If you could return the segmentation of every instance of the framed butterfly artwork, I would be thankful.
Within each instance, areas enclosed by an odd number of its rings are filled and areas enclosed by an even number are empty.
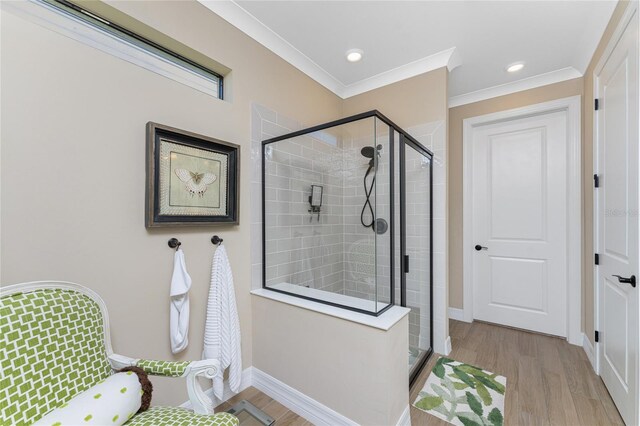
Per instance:
[[[149,122],[147,126],[146,183],[146,200],[145,223],[146,227],[211,225],[222,224],[239,224],[239,160],[240,150],[238,145],[160,124]]]

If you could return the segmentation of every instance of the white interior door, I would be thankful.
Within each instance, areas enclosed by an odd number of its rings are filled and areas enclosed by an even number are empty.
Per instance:
[[[600,106],[596,114],[597,131],[596,150],[596,169],[601,184],[596,190],[596,251],[601,259],[596,269],[599,310],[599,329],[600,341],[598,345],[600,374],[627,425],[638,425],[638,336],[639,332],[638,291],[632,281],[639,275],[638,224],[639,191],[638,180],[639,153],[638,145],[638,23],[636,16],[629,24],[596,77],[597,91]]]
[[[567,146],[567,110],[562,110],[474,127],[472,137],[472,231],[475,248],[472,258],[473,268],[473,316],[477,319],[560,336],[567,336]]]

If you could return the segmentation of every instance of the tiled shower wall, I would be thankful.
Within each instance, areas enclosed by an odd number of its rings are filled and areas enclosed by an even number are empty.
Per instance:
[[[344,128],[335,134],[320,132],[270,144],[266,147],[266,175],[265,196],[268,203],[266,247],[267,266],[267,286],[285,282],[371,300],[375,297],[376,263],[375,239],[372,230],[361,225],[360,214],[365,199],[362,179],[365,173],[369,160],[360,154],[360,148],[372,145],[374,119],[371,119],[371,137],[352,138]],[[253,172],[254,194],[260,190],[261,141],[296,130],[300,126],[262,107],[254,106],[253,121],[260,124],[260,132],[254,125],[253,156]],[[308,212],[311,185],[323,185],[323,205],[319,216]],[[261,254],[257,249],[253,254],[254,276],[260,276]],[[260,232],[260,217],[254,214],[253,223],[255,232]],[[388,171],[384,172],[381,160],[378,175],[387,173],[384,181],[388,183]],[[386,283],[386,301],[389,301],[388,277],[382,280]],[[375,189],[371,201],[377,211]],[[256,288],[260,282],[254,282]]]
[[[426,349],[430,347],[430,296],[429,288],[425,288],[424,283],[430,283],[430,266],[429,261],[431,252],[429,223],[430,215],[430,174],[431,162],[411,148],[406,146],[405,162],[406,178],[405,184],[406,190],[405,208],[406,212],[406,253],[410,259],[410,267],[406,277],[406,297],[407,305],[411,310],[409,317],[409,345],[413,348]]]
[[[369,300],[378,300],[382,308],[391,301],[390,292],[391,217],[390,200],[390,149],[388,125],[376,120],[375,135],[373,131],[369,137],[351,139],[343,142],[346,147],[357,154],[351,170],[344,179],[345,252],[345,294]],[[375,145],[382,147],[377,153],[377,171],[375,175],[375,184],[371,193],[370,202],[376,217],[386,220],[388,228],[384,234],[375,234],[373,230],[362,225],[361,216],[366,197],[363,179],[368,169],[369,159],[362,156],[360,150],[365,146],[371,146],[374,136],[376,141]],[[370,223],[372,218],[368,206],[363,217],[366,224]],[[367,190],[371,187],[374,174],[372,170],[366,180]]]
[[[267,286],[285,282],[343,294],[344,286],[343,237],[344,233],[342,195],[342,178],[337,163],[341,158],[341,148],[310,135],[272,143],[266,147],[266,182],[265,195],[268,205],[266,215],[267,227],[266,242],[267,254]],[[320,214],[309,213],[309,198],[312,184],[323,186],[322,206]]]
[[[351,296],[369,300],[375,300],[376,292],[376,239],[372,228],[364,227],[361,222],[361,214],[366,199],[363,179],[367,171],[369,159],[362,156],[360,152],[363,147],[372,145],[373,127],[372,128],[371,137],[359,138],[351,138],[343,141],[345,153],[352,153],[351,157],[353,158],[345,172],[344,184],[344,210],[345,234],[344,238],[345,286],[345,294]],[[374,212],[381,197],[375,186],[369,199]],[[367,178],[367,187],[369,189],[374,175],[373,169]],[[367,207],[364,217],[366,222],[371,221],[371,215]],[[382,181],[379,168],[377,178],[378,182]],[[388,292],[388,279],[387,282],[387,294]]]
[[[446,292],[446,207],[446,128],[444,120],[410,127],[405,130],[433,153],[432,167],[432,195],[433,199],[432,226],[433,261],[432,265],[433,273],[433,323],[431,323],[428,293],[416,285],[419,280],[413,280],[410,273],[407,279],[407,304],[411,309],[409,317],[409,334],[410,346],[421,348],[428,347],[430,332],[433,327],[433,350],[438,353],[447,354],[446,341],[448,337],[448,332],[446,311],[447,307]],[[414,209],[420,209],[424,204],[418,199],[425,196],[418,182],[422,181],[420,174],[427,169],[418,161],[413,162],[407,161],[408,180],[413,180],[417,183],[411,190],[415,191],[416,197],[407,196],[408,220],[412,210],[408,206],[413,202],[418,202]],[[407,251],[413,250],[419,252],[421,256],[426,256],[427,252],[420,242],[425,240],[421,238],[410,244],[407,240]],[[427,234],[427,230],[423,228],[407,230],[407,236],[415,235],[419,232]],[[429,270],[421,268],[420,274],[428,274]],[[414,214],[420,214],[418,210],[414,210]],[[417,266],[416,262],[411,263]]]
[[[309,135],[302,137],[270,144],[266,149],[265,171],[268,177],[265,187],[265,196],[270,205],[266,215],[267,227],[266,256],[267,260],[267,285],[285,282],[343,294],[344,284],[342,202],[342,178],[334,165],[340,146],[332,146],[331,141]],[[252,110],[252,198],[259,202],[252,210],[252,235],[262,236],[261,197],[261,164],[262,160],[261,141],[297,130],[299,124],[254,103]],[[260,288],[262,284],[262,249],[261,238],[256,238],[252,248],[252,288]],[[311,185],[323,185],[323,204],[320,216],[308,213]]]

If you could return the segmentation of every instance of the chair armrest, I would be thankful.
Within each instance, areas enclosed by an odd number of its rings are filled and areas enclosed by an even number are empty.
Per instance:
[[[131,358],[116,354],[112,354],[109,358],[112,368],[117,369],[123,368],[127,366],[136,366],[143,369],[148,374],[169,377],[186,377],[188,395],[194,411],[199,414],[214,414],[214,408],[211,397],[207,396],[197,378],[199,376],[212,380],[219,370],[219,361],[212,359],[196,361],[184,361],[178,362],[137,359]]]
[[[173,377],[178,377],[187,376],[189,368],[192,362],[188,361],[175,362],[171,361],[163,361],[139,359],[134,365],[144,370],[147,374],[160,376]]]
[[[198,376],[208,379],[214,379],[220,368],[219,360],[211,359],[196,361],[191,362],[186,373],[188,395],[194,411],[199,414],[214,414],[214,408],[212,396],[207,396],[198,380]]]

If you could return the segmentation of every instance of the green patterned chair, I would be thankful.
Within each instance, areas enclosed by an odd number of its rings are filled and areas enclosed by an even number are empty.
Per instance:
[[[146,425],[233,426],[239,423],[236,417],[227,413],[213,414],[213,405],[200,386],[197,377],[212,378],[219,367],[218,360],[206,360],[190,362],[171,362],[136,359],[114,354],[111,347],[107,309],[101,298],[91,290],[77,284],[62,282],[35,282],[8,286],[0,289],[0,425],[29,425],[113,373],[114,369],[130,366],[139,366],[151,375],[186,378],[189,398],[194,410],[171,407],[154,407],[129,419],[127,425],[135,426]]]

